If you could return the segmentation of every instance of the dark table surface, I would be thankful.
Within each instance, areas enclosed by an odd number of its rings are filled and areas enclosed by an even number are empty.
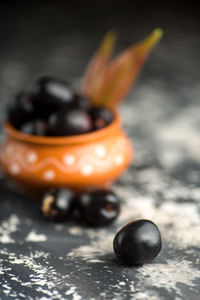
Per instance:
[[[0,5],[0,120],[3,125],[5,103],[11,94],[30,85],[40,74],[53,74],[78,84],[88,60],[104,34],[109,29],[115,29],[119,35],[116,53],[147,35],[156,27],[163,28],[165,35],[162,41],[153,52],[133,90],[120,108],[124,122],[124,127],[135,147],[135,158],[129,169],[113,187],[123,202],[120,216],[115,223],[107,227],[98,229],[86,228],[72,221],[65,224],[53,224],[45,221],[40,214],[39,204],[20,192],[1,174],[0,183],[0,299],[141,299],[161,299],[192,300],[199,299],[200,289],[200,106],[200,20],[196,2],[148,1],[135,2],[131,1],[110,1],[104,2],[84,1],[80,4],[66,1],[28,1],[24,3],[18,1]],[[137,218],[145,218],[153,220],[160,228],[163,240],[163,249],[154,261],[139,268],[125,267],[119,264],[115,258],[112,248],[112,242],[115,234],[125,223]],[[1,143],[3,139],[3,132],[1,128]]]

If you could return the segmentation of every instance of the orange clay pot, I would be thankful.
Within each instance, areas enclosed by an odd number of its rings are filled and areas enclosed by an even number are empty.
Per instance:
[[[131,161],[133,151],[130,142],[121,127],[119,113],[114,110],[114,121],[108,126],[100,130],[90,133],[81,135],[64,137],[42,137],[24,134],[15,129],[9,122],[5,123],[5,130],[7,134],[3,147],[1,155],[1,161],[3,169],[8,176],[26,189],[38,191],[44,191],[50,187],[66,186],[75,190],[85,190],[91,187],[101,187],[109,185],[112,182],[124,171]]]

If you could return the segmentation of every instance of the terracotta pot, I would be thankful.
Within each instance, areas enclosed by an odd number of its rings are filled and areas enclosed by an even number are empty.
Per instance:
[[[130,164],[133,152],[132,147],[127,137],[121,127],[119,113],[114,110],[114,121],[107,127],[91,133],[76,136],[64,137],[42,137],[24,134],[15,129],[8,121],[5,125],[6,136],[1,155],[2,166],[6,174],[13,180],[27,189],[41,190],[45,190],[50,187],[66,186],[76,190],[84,190],[93,187],[100,187],[108,185],[116,179],[127,167]]]

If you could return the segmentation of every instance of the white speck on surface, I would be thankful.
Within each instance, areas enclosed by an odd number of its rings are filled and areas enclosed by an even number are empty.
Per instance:
[[[12,281],[17,282],[23,287],[29,288],[41,293],[44,295],[39,299],[52,299],[65,300],[67,296],[63,296],[63,293],[66,295],[72,295],[72,300],[80,300],[84,298],[78,293],[78,289],[75,285],[70,283],[67,281],[68,275],[61,274],[55,269],[51,265],[49,266],[45,265],[45,261],[49,256],[50,254],[43,251],[36,251],[27,253],[27,255],[20,254],[18,255],[15,253],[11,252],[5,248],[5,249],[0,250],[0,274],[3,275],[7,274],[7,277]],[[4,287],[3,293],[7,296],[17,299],[21,294],[21,298],[23,295],[21,292],[16,294],[12,289],[12,284],[5,282]],[[22,268],[24,268],[25,272],[31,272],[30,276],[26,278],[18,277],[15,275],[13,273],[16,267],[15,265],[21,265]],[[2,264],[6,260],[15,267],[13,269],[9,268],[5,268]],[[61,283],[63,292],[60,293],[57,288]]]
[[[11,234],[17,231],[20,224],[20,222],[17,216],[13,214],[7,219],[3,221],[2,222],[0,225],[0,243],[6,244],[9,243],[14,243],[14,241],[12,237],[11,238]]]
[[[90,164],[86,164],[82,166],[81,169],[81,173],[86,176],[88,176],[92,174],[93,172],[94,167]]]
[[[30,232],[25,239],[26,241],[31,242],[43,242],[47,241],[47,237],[43,234],[37,234],[34,230]]]
[[[64,294],[69,295],[70,295],[74,293],[76,289],[73,285],[72,287],[70,287],[68,291]]]
[[[100,259],[89,259],[89,262],[92,263],[101,263],[104,262]]]
[[[105,147],[104,146],[99,144],[99,145],[96,146],[95,150],[95,154],[100,158],[104,158],[105,157],[107,152]]]
[[[76,160],[76,157],[74,155],[70,154],[66,154],[63,158],[63,161],[65,164],[70,166],[75,164]]]
[[[113,241],[113,234],[109,233],[105,230],[102,229],[95,232],[89,231],[88,232],[91,238],[91,243],[88,245],[84,245],[74,249],[66,256],[74,258],[78,257],[83,260],[88,262],[95,263],[102,263],[104,259],[101,259],[101,256],[109,253],[113,253],[113,245],[112,247]]]
[[[22,293],[19,293],[19,296],[25,298],[26,300],[26,295]]]
[[[177,283],[181,283],[191,287],[195,285],[193,281],[198,278],[199,278],[200,274],[200,270],[195,269],[191,263],[183,259],[179,260],[177,258],[173,260],[168,260],[166,265],[164,264],[147,264],[142,267],[136,275],[139,281],[139,285],[145,284],[146,287],[156,286],[157,287],[162,288],[162,287],[170,291],[170,290],[174,289],[179,290]]]
[[[81,294],[80,296],[76,291],[73,295],[73,300],[81,300],[82,298]]]
[[[34,152],[30,152],[29,154],[28,152],[27,158],[28,162],[33,163],[37,161],[37,154]]]
[[[70,227],[69,226],[68,231],[71,235],[78,236],[82,235],[83,231],[83,229],[81,227],[77,226],[72,226],[74,227]]]
[[[75,300],[79,300],[83,299],[82,296],[79,295],[76,290],[78,289],[76,287],[72,285],[69,289],[69,290],[65,292],[66,297],[67,296],[72,295],[72,299]]]
[[[56,224],[55,226],[55,230],[59,231],[63,230],[63,225],[61,224]]]
[[[10,290],[11,288],[11,287],[5,284],[3,284],[2,287]]]
[[[54,179],[55,177],[55,171],[53,170],[48,170],[46,171],[45,171],[43,176],[45,180],[50,181]]]

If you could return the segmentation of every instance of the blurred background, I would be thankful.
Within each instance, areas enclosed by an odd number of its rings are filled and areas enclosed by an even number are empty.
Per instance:
[[[200,21],[198,7],[198,1],[133,1],[118,1],[110,0],[94,1],[90,0],[78,1],[36,1],[6,1],[1,3],[0,8],[0,101],[4,102],[10,94],[29,85],[40,75],[46,73],[53,74],[71,81],[79,80],[87,63],[106,31],[113,29],[118,33],[118,39],[116,53],[132,44],[142,39],[156,27],[164,29],[164,37],[162,41],[153,52],[138,82],[137,88],[141,88],[147,81],[159,80],[163,87],[172,91],[178,87],[182,89],[175,95],[184,103],[193,100],[196,89],[193,83],[199,78],[200,70],[198,66],[200,58],[199,52],[200,48]]]

